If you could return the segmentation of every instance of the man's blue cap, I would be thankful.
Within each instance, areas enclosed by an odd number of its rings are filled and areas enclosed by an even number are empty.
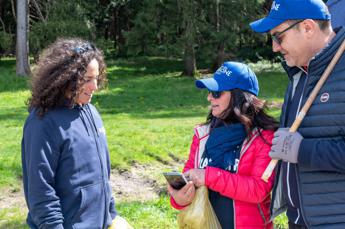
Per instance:
[[[291,20],[311,19],[318,20],[330,20],[331,16],[326,5],[324,4],[322,0],[275,0],[272,4],[271,9],[269,13],[266,17],[250,23],[251,28],[256,32],[260,33],[264,33],[269,31],[284,22],[284,21]]]
[[[237,62],[225,62],[214,74],[212,78],[202,79],[196,81],[195,83],[197,88],[206,88],[210,91],[229,91],[237,88],[251,93],[257,96],[259,92],[259,87],[256,75],[247,65]]]

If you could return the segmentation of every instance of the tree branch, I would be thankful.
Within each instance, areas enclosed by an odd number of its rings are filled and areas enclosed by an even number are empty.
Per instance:
[[[13,0],[11,0],[11,7],[13,16],[15,21],[17,21],[16,18],[16,11],[15,6]]]
[[[45,18],[44,18],[39,6],[36,1],[37,0],[31,0],[33,3],[34,7],[35,7],[39,17],[45,24],[46,22]]]
[[[6,30],[5,25],[2,19],[1,18],[0,16],[0,21],[3,28],[3,30],[6,34]]]
[[[41,18],[34,15],[29,15],[29,19],[31,20],[32,19],[41,19]],[[33,22],[35,22],[34,20]],[[30,24],[30,23],[29,22],[29,24]]]
[[[47,0],[46,4],[45,5],[45,9],[46,15],[45,19],[48,20],[51,7],[51,3],[52,4],[50,0]]]

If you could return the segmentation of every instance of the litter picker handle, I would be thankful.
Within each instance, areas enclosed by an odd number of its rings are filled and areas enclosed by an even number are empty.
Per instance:
[[[315,86],[303,107],[302,108],[289,130],[289,132],[296,132],[301,123],[310,107],[315,99],[317,95],[324,83],[327,79],[329,75],[332,71],[335,65],[336,64],[343,53],[345,49],[345,40],[343,40],[343,41],[339,48],[324,72],[318,82]],[[261,179],[267,182],[269,178],[274,170],[275,167],[278,162],[278,160],[274,159],[272,159],[262,175]]]

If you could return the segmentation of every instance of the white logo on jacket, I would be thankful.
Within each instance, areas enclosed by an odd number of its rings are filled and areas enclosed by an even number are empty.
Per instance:
[[[320,102],[324,103],[328,101],[330,96],[329,93],[323,93],[320,97]]]
[[[208,164],[212,162],[212,159],[205,158],[201,158],[200,164],[200,168],[203,169],[205,169],[206,168]]]
[[[227,171],[233,172],[237,172],[238,167],[239,163],[239,159],[236,158],[233,165],[231,164],[230,164],[224,169]],[[210,158],[204,157],[206,158],[201,158],[200,164],[199,168],[201,169],[205,169],[208,165],[208,164],[212,162],[212,158]]]
[[[229,165],[226,169],[227,171],[236,172],[237,172],[239,161],[239,159],[235,159],[235,164],[233,165]]]

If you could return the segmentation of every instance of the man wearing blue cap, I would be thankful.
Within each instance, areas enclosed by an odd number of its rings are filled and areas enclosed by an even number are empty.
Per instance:
[[[284,56],[283,66],[289,77],[290,81],[285,96],[280,122],[281,127],[276,131],[270,155],[273,159],[281,159],[282,163],[278,166],[271,208],[273,218],[286,210],[289,221],[289,228],[345,228],[345,105],[345,55],[341,57],[318,94],[297,132],[292,133],[288,131],[298,113],[338,49],[345,37],[344,27],[333,30],[330,22],[331,18],[326,5],[320,0],[275,0],[272,5],[270,12],[266,17],[249,24],[253,30],[260,33],[269,32],[272,38],[272,48],[274,52],[279,52]]]

